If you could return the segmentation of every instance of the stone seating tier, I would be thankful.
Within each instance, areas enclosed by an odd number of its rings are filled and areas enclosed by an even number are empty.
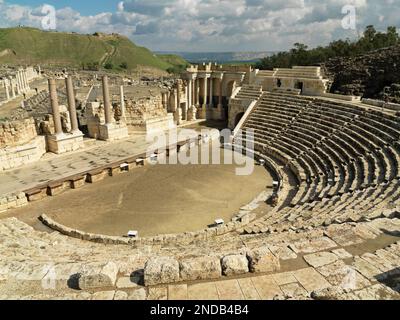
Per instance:
[[[400,129],[397,118],[379,113],[370,113],[361,108],[341,102],[297,96],[273,92],[263,94],[258,105],[243,125],[244,130],[254,129],[255,148],[263,151],[265,155],[284,163],[286,172],[291,171],[297,181],[297,185],[292,185],[293,190],[297,190],[292,197],[290,207],[284,208],[275,224],[289,221],[282,219],[282,213],[288,213],[293,223],[299,217],[304,224],[304,216],[312,212],[309,218],[311,227],[332,221],[360,220],[376,215],[379,210],[386,210],[388,205],[398,205],[400,195],[395,191],[398,187],[400,151],[398,142]],[[263,229],[257,226],[257,230],[267,230],[273,220],[268,218],[263,224]],[[315,218],[311,219],[315,213]]]

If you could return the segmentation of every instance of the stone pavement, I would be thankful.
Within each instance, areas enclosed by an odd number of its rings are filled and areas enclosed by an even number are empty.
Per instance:
[[[0,220],[0,299],[30,299],[39,300],[46,299],[155,300],[175,299],[204,300],[305,299],[349,299],[353,300],[386,299],[400,299],[400,268],[400,242],[398,237],[376,238],[375,246],[371,247],[367,239],[383,231],[392,233],[400,228],[400,219],[379,219],[363,224],[364,235],[359,227],[356,232],[364,237],[363,243],[359,242],[343,247],[334,241],[343,237],[343,230],[329,231],[330,242],[321,242],[321,232],[326,232],[326,228],[302,233],[284,232],[280,235],[261,237],[243,237],[231,235],[226,238],[226,244],[223,238],[201,243],[194,242],[183,246],[161,247],[157,244],[135,247],[120,245],[103,245],[78,240],[61,235],[56,232],[50,234],[38,231],[14,218]],[[143,287],[143,266],[149,258],[158,255],[174,256],[178,259],[192,257],[203,254],[202,250],[219,257],[232,251],[231,245],[246,242],[244,247],[235,249],[235,252],[251,248],[252,238],[258,246],[266,240],[273,248],[274,237],[287,241],[286,245],[293,243],[299,256],[279,255],[281,262],[281,271],[264,274],[247,274],[240,277],[230,278],[222,277],[216,280],[201,282],[183,282],[167,285]],[[88,273],[95,279],[100,275],[109,282],[100,282],[78,291],[74,280]],[[352,224],[343,224],[343,229]]]
[[[95,146],[89,147],[83,150],[61,155],[46,154],[41,160],[33,164],[7,171],[0,172],[0,195],[16,194],[34,187],[39,184],[48,182],[56,179],[60,179],[115,162],[119,160],[146,152],[151,143],[146,141],[146,135],[135,135],[123,140],[115,142],[104,142],[96,141]]]

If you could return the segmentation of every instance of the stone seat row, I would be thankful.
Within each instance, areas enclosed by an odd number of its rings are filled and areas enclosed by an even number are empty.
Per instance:
[[[359,199],[361,194],[370,196],[375,200],[370,202],[362,196],[360,201],[349,200],[354,206],[347,206],[348,202],[338,205],[338,213],[349,212],[354,215],[354,210],[364,208],[373,215],[376,208],[387,200],[386,194],[393,195],[398,185],[391,182],[399,178],[399,162],[398,125],[394,119],[380,114],[374,114],[372,119],[367,118],[369,114],[359,108],[340,103],[333,103],[329,101],[284,95],[279,99],[280,93],[264,94],[260,102],[244,125],[245,130],[253,129],[256,148],[281,161],[294,173],[298,180],[298,192],[293,198],[291,204],[293,208],[303,208],[307,212],[307,206],[317,201],[328,204],[330,199],[347,198],[351,195]],[[376,129],[380,119],[385,119],[383,127]],[[292,111],[300,109],[297,114]]]
[[[273,212],[263,217],[248,225],[243,231],[247,234],[278,232],[301,229],[310,227],[314,228],[322,226],[328,226],[332,224],[341,224],[349,222],[362,222],[382,218],[396,218],[400,217],[400,208],[399,195],[396,191],[400,185],[398,181],[394,181],[376,188],[371,187],[364,190],[357,191],[321,201],[316,201],[306,205],[298,205],[294,208],[288,207],[278,211]]]

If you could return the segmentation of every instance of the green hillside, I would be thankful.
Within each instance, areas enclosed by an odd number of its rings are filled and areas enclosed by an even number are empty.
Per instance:
[[[82,68],[93,68],[104,67],[115,70],[134,69],[139,65],[152,67],[164,70],[173,69],[176,65],[158,57],[146,48],[137,46],[127,38],[123,36],[114,34],[108,35],[97,33],[93,35],[85,35],[73,33],[49,32],[31,28],[21,28],[12,28],[0,29],[0,64],[36,64],[73,67]]]

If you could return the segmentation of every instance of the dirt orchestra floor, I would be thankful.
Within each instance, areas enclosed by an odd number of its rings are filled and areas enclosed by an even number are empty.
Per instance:
[[[130,230],[138,230],[141,237],[160,234],[175,233],[190,231],[195,231],[205,228],[219,217],[228,221],[239,211],[240,207],[250,202],[261,192],[272,185],[272,179],[270,175],[263,167],[255,166],[253,174],[246,176],[236,176],[237,165],[223,165],[162,165],[148,166],[112,177],[108,177],[104,180],[77,190],[69,190],[60,195],[32,203],[25,207],[8,212],[7,216],[15,216],[24,221],[39,228],[42,228],[36,218],[44,213],[67,226],[87,232],[110,235],[124,235]]]

